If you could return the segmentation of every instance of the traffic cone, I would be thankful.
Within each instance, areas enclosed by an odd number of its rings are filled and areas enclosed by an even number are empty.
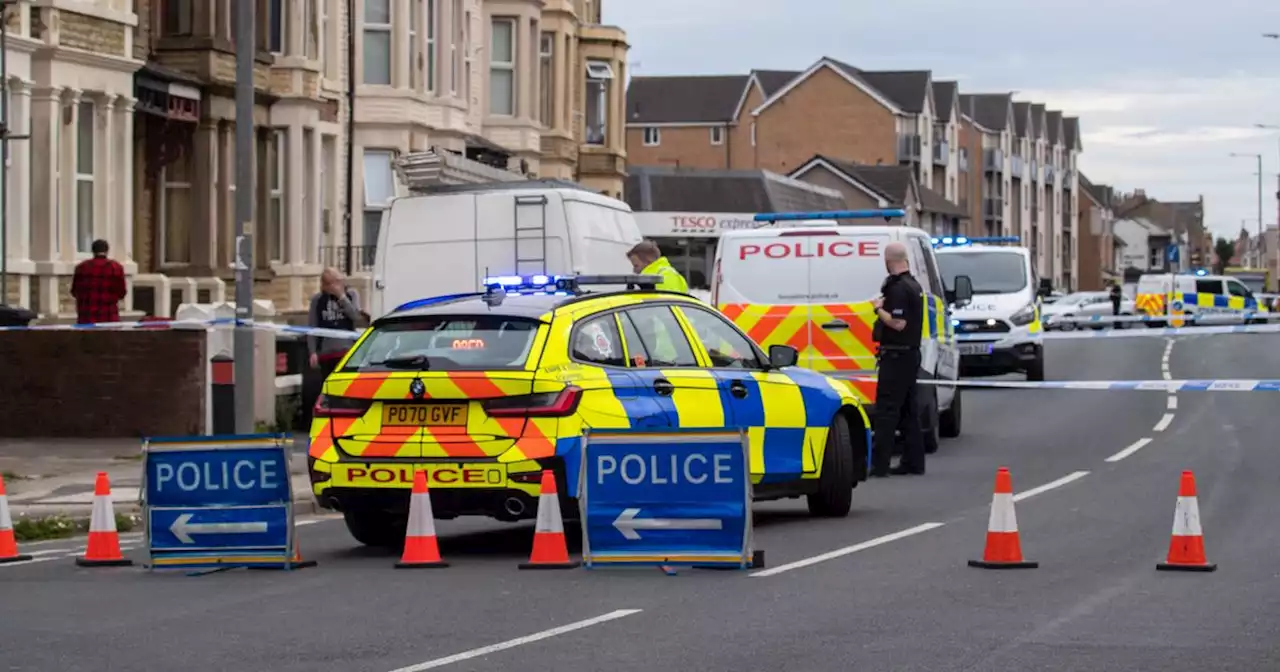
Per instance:
[[[553,470],[543,470],[542,475],[539,501],[532,552],[529,561],[519,565],[519,569],[567,569],[579,567],[580,563],[569,558],[558,497],[558,492]]]
[[[397,568],[439,568],[448,567],[448,563],[443,561],[439,551],[425,470],[416,470],[414,477],[414,482],[410,502],[409,515],[404,548],[401,560],[394,566]]]
[[[98,472],[95,485],[87,547],[84,556],[75,559],[77,565],[86,567],[97,566],[128,566],[133,564],[132,560],[123,557],[120,548],[119,539],[111,497],[109,479],[106,472]]]
[[[30,560],[32,556],[19,553],[6,493],[3,477],[0,475],[0,564]]]
[[[968,560],[969,566],[990,569],[1004,569],[1037,568],[1040,563],[1024,561],[1022,554],[1014,504],[1010,471],[1006,467],[1001,467],[997,470],[983,560]]]
[[[1157,570],[1172,571],[1187,571],[1210,572],[1216,570],[1216,564],[1207,562],[1199,513],[1194,474],[1190,471],[1184,471],[1181,477],[1179,495],[1177,499],[1171,539],[1166,562],[1157,564]]]

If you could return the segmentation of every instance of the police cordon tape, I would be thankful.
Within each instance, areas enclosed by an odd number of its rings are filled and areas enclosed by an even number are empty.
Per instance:
[[[1170,392],[1191,391],[1280,392],[1280,379],[1261,379],[1257,380],[1241,379],[1191,380],[1102,380],[1080,381],[993,381],[969,379],[946,380],[930,379],[919,379],[917,383],[946,387],[976,387],[1022,389],[1123,390],[1160,391]],[[841,376],[842,379],[872,382],[877,380],[876,376],[853,376]]]
[[[1280,320],[1280,313],[1268,312],[1237,312],[1235,313],[1219,313],[1189,314],[1181,316],[1155,315],[1101,315],[1067,316],[1050,315],[1043,320],[1047,323],[1058,324],[1105,324],[1128,323],[1161,323],[1178,320],[1191,324],[1215,323],[1219,324],[1252,321],[1265,321]]]
[[[1280,324],[1264,324],[1260,325],[1236,325],[1134,329],[1073,331],[1056,331],[1039,334],[1045,340],[1066,340],[1100,338],[1124,338],[1215,335],[1234,334],[1280,333]],[[962,342],[982,341],[991,343],[997,348],[1005,345],[1005,339],[1001,339],[998,334],[986,333],[956,334],[956,340]]]

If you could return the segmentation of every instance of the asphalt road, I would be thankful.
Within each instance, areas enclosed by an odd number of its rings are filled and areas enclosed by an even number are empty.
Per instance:
[[[235,571],[196,577],[123,569],[78,569],[67,543],[32,545],[39,562],[0,567],[0,670],[223,670],[415,672],[419,670],[821,670],[1122,671],[1154,669],[1280,670],[1280,533],[1273,519],[1280,506],[1277,399],[1269,393],[1122,391],[980,390],[965,391],[963,437],[945,441],[924,475],[867,482],[855,492],[855,513],[843,520],[812,520],[798,501],[758,505],[756,546],[766,550],[769,568],[753,572],[682,571],[677,577],[650,570],[519,572],[530,546],[531,528],[478,521],[440,522],[442,549],[452,568],[417,572],[394,571],[395,553],[358,547],[334,519],[309,519],[300,530],[304,554],[320,566],[292,573]],[[1050,342],[1048,374],[1055,379],[1280,378],[1280,339],[1266,334],[1164,340],[1152,338]],[[982,553],[994,473],[1000,465],[1012,469],[1024,553],[1041,568],[1011,573],[966,567]],[[1212,574],[1155,572],[1167,549],[1180,472],[1195,470],[1209,559],[1220,567]]]

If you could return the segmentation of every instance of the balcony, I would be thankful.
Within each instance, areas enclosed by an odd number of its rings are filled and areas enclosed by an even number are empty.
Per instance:
[[[1003,173],[1004,165],[1004,158],[1002,150],[996,149],[983,151],[983,166],[984,172],[988,172]]]
[[[352,246],[352,260],[354,269],[348,268],[345,257],[345,246],[320,246],[320,258],[323,265],[336,268],[346,275],[371,272],[375,259],[376,246],[372,245]]]
[[[922,157],[922,140],[920,136],[915,134],[903,134],[898,136],[898,145],[897,152],[899,162],[911,163],[920,161]]]
[[[1050,164],[1046,164],[1044,167],[1044,179],[1045,183],[1050,184],[1054,182],[1055,174],[1054,167]]]
[[[958,154],[958,171],[967,173],[969,170],[969,159],[967,149],[961,148]]]
[[[1020,156],[1014,155],[1011,161],[1011,174],[1014,179],[1021,179],[1025,178],[1025,169],[1026,167],[1024,159]]]
[[[1039,181],[1041,178],[1040,165],[1037,160],[1033,159],[1030,163],[1030,179],[1034,181]]]
[[[1003,210],[1004,204],[1002,199],[996,198],[983,198],[983,215],[984,219],[1001,221],[1003,217]]]
[[[934,166],[945,167],[949,162],[949,144],[944,141],[939,142],[935,142],[932,148],[932,158]]]

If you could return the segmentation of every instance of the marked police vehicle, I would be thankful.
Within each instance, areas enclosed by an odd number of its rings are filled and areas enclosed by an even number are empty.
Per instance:
[[[1148,273],[1140,276],[1137,289],[1136,306],[1140,313],[1153,317],[1167,316],[1180,314],[1208,321],[1220,316],[1218,323],[1229,322],[1231,317],[1245,313],[1269,312],[1269,306],[1255,296],[1254,292],[1239,279],[1224,275],[1210,275],[1204,269],[1185,273]],[[1153,328],[1170,326],[1162,322],[1155,321],[1146,323]],[[1259,323],[1265,320],[1252,320]]]
[[[993,374],[1023,372],[1030,381],[1044,381],[1043,331],[1040,314],[1040,297],[1051,289],[1043,283],[1038,287],[1029,249],[1017,245],[1018,236],[981,238],[947,237],[935,239],[938,263],[945,283],[952,287],[957,277],[966,276],[972,285],[973,299],[954,313],[954,325],[962,340],[958,343],[962,373]]]

